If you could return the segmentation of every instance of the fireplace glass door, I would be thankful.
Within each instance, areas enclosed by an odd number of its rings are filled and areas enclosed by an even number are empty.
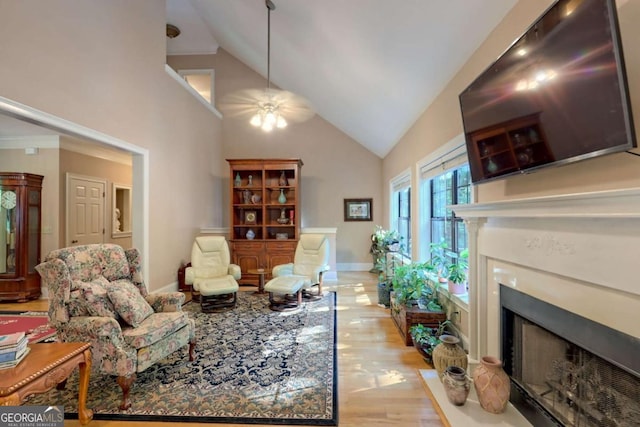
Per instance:
[[[554,425],[584,427],[628,427],[640,425],[640,339],[628,335],[503,285],[499,288],[502,311],[502,351],[505,371],[510,375],[512,386],[512,403],[536,426]]]

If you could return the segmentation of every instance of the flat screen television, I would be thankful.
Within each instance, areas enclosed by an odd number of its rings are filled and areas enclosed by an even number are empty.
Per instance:
[[[543,15],[490,66],[467,87],[459,96],[472,180],[478,183],[532,171],[552,165],[559,165],[634,148],[636,144],[617,17],[615,0],[558,0]]]

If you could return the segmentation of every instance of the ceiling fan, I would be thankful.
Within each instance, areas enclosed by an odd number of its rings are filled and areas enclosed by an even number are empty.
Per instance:
[[[289,121],[302,122],[311,118],[315,114],[308,101],[304,98],[289,91],[272,88],[270,78],[270,21],[271,11],[275,10],[275,4],[270,0],[265,0],[267,11],[267,89],[249,89],[241,90],[225,96],[221,103],[224,110],[232,115],[250,117],[250,124],[260,128],[264,131],[269,132],[275,128],[285,128]]]

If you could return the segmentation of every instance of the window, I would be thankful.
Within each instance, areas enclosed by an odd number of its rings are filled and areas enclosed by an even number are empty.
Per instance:
[[[410,171],[406,171],[391,181],[391,200],[390,229],[397,230],[402,239],[403,248],[401,254],[411,258],[412,239],[411,230],[411,176]]]
[[[193,70],[179,70],[178,73],[199,95],[212,105],[216,104],[215,103],[214,89],[215,75],[213,69],[197,69]]]
[[[459,252],[468,247],[466,228],[462,219],[455,216],[454,212],[446,206],[457,204],[467,204],[471,202],[471,184],[469,167],[467,163],[463,166],[438,175],[428,181],[430,188],[429,194],[430,204],[430,242],[438,242],[444,240],[452,251]]]
[[[411,252],[411,191],[410,187],[399,191],[396,193],[395,202],[397,205],[397,210],[398,214],[396,220],[396,228],[404,243],[404,248],[402,251],[403,254],[410,256]]]
[[[430,243],[438,243],[444,239],[450,249],[458,253],[464,249],[468,248],[468,238],[464,221],[460,218],[456,217],[451,209],[447,209],[447,205],[466,204],[473,202],[473,194],[464,136],[460,134],[424,160],[419,164],[420,178],[418,214],[419,239],[417,243],[421,260],[425,261],[430,259]]]

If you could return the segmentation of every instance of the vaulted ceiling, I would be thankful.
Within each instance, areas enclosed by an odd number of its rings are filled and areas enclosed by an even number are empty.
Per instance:
[[[276,8],[271,14],[271,80],[276,86],[303,96],[309,100],[318,114],[381,158],[387,155],[394,146],[513,6],[517,0],[322,0],[273,0]],[[267,66],[267,10],[264,0],[167,0],[167,22],[180,27],[181,35],[167,42],[168,54],[193,54],[214,53],[219,46],[265,77]]]

